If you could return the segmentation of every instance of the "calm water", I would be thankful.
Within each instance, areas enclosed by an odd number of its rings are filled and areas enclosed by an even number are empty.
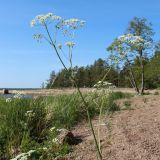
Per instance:
[[[0,94],[0,97],[7,98],[12,98],[17,94],[7,94],[3,95],[5,94]],[[22,98],[28,98],[26,99],[31,98],[33,97],[30,95],[22,95]]]
[[[38,90],[41,88],[5,88],[8,89],[9,91],[14,90],[20,91],[19,90],[21,91],[30,90]],[[0,97],[7,98],[12,98],[16,95],[14,94],[7,94],[3,95],[5,94],[0,94]],[[29,95],[23,95],[22,99],[23,98],[33,98],[33,96]],[[0,88],[0,90],[3,90],[4,88]]]

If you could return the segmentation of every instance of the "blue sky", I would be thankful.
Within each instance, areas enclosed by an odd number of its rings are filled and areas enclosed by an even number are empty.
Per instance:
[[[78,65],[80,66],[90,64],[99,58],[106,58],[107,56],[106,48],[112,41],[116,37],[124,33],[129,21],[135,16],[144,17],[151,21],[156,34],[155,40],[160,39],[160,0],[86,0],[13,0],[15,1],[7,0],[1,0],[0,9],[0,76],[0,88],[31,87],[40,87],[42,82],[48,79],[49,75],[52,70],[59,71],[62,67],[60,63],[50,46],[45,43],[40,44],[33,40],[32,36],[36,30],[31,28],[30,27],[30,22],[36,15],[45,13],[52,12],[65,18],[78,18],[86,21],[85,27],[79,31],[76,40],[77,47],[74,50],[74,65]]]

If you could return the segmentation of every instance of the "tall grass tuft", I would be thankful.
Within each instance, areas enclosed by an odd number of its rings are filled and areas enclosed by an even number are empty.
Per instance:
[[[83,120],[87,119],[87,115],[80,97],[77,92],[71,95],[60,95],[52,97],[42,97],[34,99],[14,99],[9,102],[2,98],[0,100],[0,160],[8,160],[15,157],[23,152],[26,153],[32,150],[36,150],[38,158],[36,159],[46,159],[46,160],[67,154],[71,150],[70,146],[66,144],[62,145],[57,145],[51,142],[58,136],[56,130],[51,132],[51,128],[61,129],[62,128],[70,129],[78,123]],[[85,100],[88,104],[88,110],[92,118],[97,115],[99,115],[100,110],[97,106],[96,103],[103,105],[103,113],[109,112],[113,112],[119,110],[119,108],[114,102],[115,99],[124,98],[125,95],[120,93],[110,93],[110,95],[103,96],[103,98],[95,92],[91,93],[84,94]]]

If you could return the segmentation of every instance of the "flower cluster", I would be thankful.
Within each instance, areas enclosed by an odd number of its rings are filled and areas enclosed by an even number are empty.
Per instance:
[[[151,48],[151,44],[152,43],[148,42],[140,36],[136,36],[132,34],[127,34],[120,36],[112,43],[110,47],[108,47],[108,50],[115,51],[119,53],[121,57],[121,58],[125,58],[129,52],[142,50]]]
[[[43,35],[41,34],[34,34],[33,37],[33,39],[37,40],[39,43],[43,37]]]
[[[72,41],[69,41],[64,44],[70,48],[73,48],[75,45],[76,44]]]
[[[62,44],[59,43],[57,46],[61,51],[62,48]]]
[[[85,21],[73,18],[71,19],[65,20],[64,23],[66,26],[71,28],[74,29],[81,27],[83,27],[85,23]]]
[[[12,98],[7,98],[6,101],[8,103],[10,103],[12,100]]]
[[[136,36],[132,34],[126,34],[124,35],[123,35],[117,38],[119,39],[116,40],[120,41],[121,44],[125,43],[127,45],[137,50],[141,49],[150,48],[151,46],[152,45],[140,36]]]
[[[12,98],[19,99],[23,98],[23,96],[24,96],[22,92],[20,92],[16,91],[14,97]]]
[[[30,27],[33,27],[37,25],[45,25],[52,22],[53,21],[60,21],[62,18],[59,16],[57,16],[52,13],[50,13],[43,15],[39,15],[35,17],[36,18],[32,20],[30,25],[32,26]]]
[[[22,153],[20,154],[16,157],[10,160],[28,160],[28,158],[31,158],[32,154],[36,151],[34,150],[30,150],[30,151],[26,153]]]
[[[54,127],[50,128],[50,130],[51,132],[55,130],[56,128],[57,127]]]
[[[67,27],[74,29],[81,27],[83,27],[85,23],[85,21],[73,18],[71,19],[66,20],[59,16],[55,15],[52,13],[49,13],[45,14],[36,16],[33,20],[32,20],[30,25],[32,26],[30,27],[33,27],[37,25],[46,25],[50,23],[55,22],[57,23],[57,28],[61,28],[66,26]]]
[[[35,115],[35,114],[31,109],[29,112],[28,110],[25,114],[25,116],[29,118],[33,118]]]
[[[71,41],[64,40],[68,42],[65,43],[65,45],[71,49],[72,48],[75,46],[75,42],[73,41],[75,33],[75,29],[83,27],[85,25],[85,21],[74,18],[69,19],[65,19],[59,16],[55,15],[52,13],[46,13],[48,14],[44,14],[36,16],[30,23],[31,27],[38,26],[43,26],[47,32],[47,36],[46,36],[42,34],[35,34],[34,33],[33,38],[39,42],[44,38],[46,40],[51,44],[52,41],[54,41],[55,43],[54,45],[58,48],[56,49],[58,49],[62,51],[62,44],[56,44],[56,39],[56,34],[58,30],[61,30],[63,35],[69,38],[67,39]],[[51,22],[54,26],[55,31],[54,36],[55,41],[54,40],[51,40],[51,36],[48,37],[48,32],[50,35],[49,31],[49,27],[48,24],[51,24]]]
[[[57,144],[59,144],[59,140],[57,138],[53,138],[55,139],[52,139],[52,143]]]
[[[113,84],[106,81],[100,81],[97,83],[92,87],[100,89],[98,88],[103,88],[112,89],[116,87],[114,86],[113,85]]]

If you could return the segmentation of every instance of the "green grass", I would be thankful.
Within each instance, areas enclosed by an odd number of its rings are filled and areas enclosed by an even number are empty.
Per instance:
[[[65,128],[70,129],[78,123],[83,120],[87,118],[86,112],[83,104],[78,94],[74,94],[70,95],[60,95],[53,97],[42,97],[35,99],[15,99],[10,102],[6,102],[6,100],[1,98],[0,101],[0,160],[6,160],[10,159],[23,152],[27,152],[30,150],[36,150],[37,159],[52,159],[53,157],[62,156],[66,154],[71,150],[70,146],[66,144],[62,145],[57,145],[52,143],[52,139],[56,138],[58,133],[55,131],[50,132],[50,128],[54,127],[59,128]],[[102,96],[97,93],[89,93],[84,95],[87,102],[89,111],[92,118],[99,113],[99,108],[95,103],[99,104],[103,104],[103,113],[113,112],[119,110],[119,108],[114,102],[114,100],[122,98],[129,98],[131,95],[118,92],[116,93],[112,93],[108,96]],[[43,148],[47,148],[47,150],[43,150]]]

